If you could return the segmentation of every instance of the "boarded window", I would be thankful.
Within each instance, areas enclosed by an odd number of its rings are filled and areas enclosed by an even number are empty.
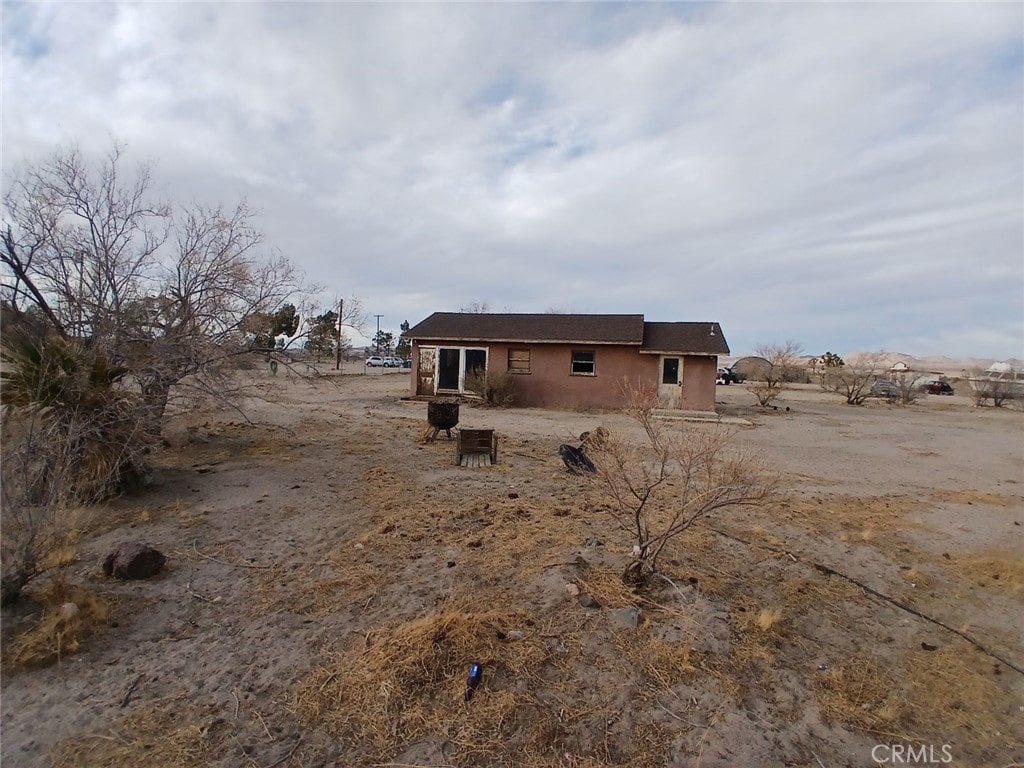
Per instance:
[[[595,351],[572,351],[571,374],[576,375],[595,375]]]
[[[530,359],[530,349],[508,349],[508,364],[507,369],[509,373],[523,374],[527,374],[531,372]]]

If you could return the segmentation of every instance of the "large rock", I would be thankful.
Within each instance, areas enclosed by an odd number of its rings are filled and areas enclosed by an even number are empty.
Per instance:
[[[104,573],[108,576],[112,576],[121,579],[143,579],[148,578],[158,573],[166,562],[166,557],[159,551],[141,543],[135,542],[123,542],[106,557],[103,566]]]

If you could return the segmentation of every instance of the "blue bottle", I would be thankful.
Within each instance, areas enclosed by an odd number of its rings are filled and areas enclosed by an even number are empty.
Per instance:
[[[469,667],[465,696],[465,700],[469,701],[482,679],[482,665],[478,663],[471,663]]]

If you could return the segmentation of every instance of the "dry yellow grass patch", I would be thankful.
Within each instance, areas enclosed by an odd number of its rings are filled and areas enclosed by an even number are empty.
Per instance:
[[[930,494],[930,498],[937,502],[964,504],[980,504],[1004,507],[1018,506],[1021,499],[1010,496],[985,492],[974,489],[961,489],[959,490],[939,490]]]
[[[543,752],[559,724],[537,714],[538,704],[514,685],[515,681],[530,678],[546,656],[542,642],[532,634],[516,640],[507,639],[508,630],[526,625],[527,615],[513,611],[473,611],[467,602],[452,602],[429,616],[387,626],[368,635],[367,641],[360,637],[347,650],[328,653],[327,661],[304,678],[294,690],[293,707],[299,718],[323,728],[371,761],[382,761],[406,745],[429,735],[441,737],[456,747],[450,759],[455,765],[478,763],[517,748],[508,741],[515,738],[524,754]],[[464,700],[468,667],[473,662],[483,664],[483,681],[470,702]]]
[[[905,715],[904,721],[907,728],[922,740],[942,734],[945,739],[982,747],[1001,744],[1009,748],[1014,741],[1021,747],[1020,714],[1015,706],[1001,711],[995,704],[1008,698],[1000,683],[1010,686],[1017,681],[1004,680],[1002,676],[1014,674],[967,644],[959,641],[935,651],[913,650],[902,659],[904,674],[902,684],[906,692]]]
[[[1015,551],[999,549],[993,549],[966,555],[951,555],[949,559],[937,559],[952,575],[966,581],[1012,595],[1019,595],[1024,589],[1024,555]]]
[[[75,737],[59,742],[50,753],[53,768],[94,768],[98,766],[117,767],[153,763],[154,759],[164,768],[198,768],[210,764],[210,759],[227,730],[226,722],[207,711],[201,711],[180,697],[172,702],[148,707],[125,719],[108,733]]]
[[[909,496],[887,496],[865,497],[825,494],[817,496],[788,499],[778,504],[776,508],[770,511],[774,518],[802,525],[810,531],[845,532],[849,537],[867,541],[877,533],[901,530],[914,525],[907,515],[921,507],[922,501]]]
[[[852,657],[824,672],[816,681],[816,697],[823,714],[830,718],[870,732],[893,734],[902,711],[902,702],[893,678],[869,659],[861,657]]]
[[[108,606],[95,595],[84,590],[71,586],[58,576],[39,598],[44,610],[42,616],[35,625],[4,645],[3,654],[5,666],[18,667],[34,667],[60,661],[64,656],[75,653],[85,640],[107,621]]]

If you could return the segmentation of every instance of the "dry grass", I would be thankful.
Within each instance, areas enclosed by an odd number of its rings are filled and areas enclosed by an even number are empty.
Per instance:
[[[921,508],[922,502],[916,498],[908,496],[888,496],[862,497],[832,494],[822,494],[816,496],[787,499],[771,511],[773,519],[795,523],[813,532],[844,532],[851,538],[867,540],[873,537],[876,533],[903,530],[914,525],[908,515]]]
[[[1009,550],[993,549],[965,555],[954,555],[947,559],[938,559],[945,569],[959,579],[1014,596],[1019,595],[1024,591],[1024,554]]]
[[[944,503],[967,504],[980,504],[993,506],[1008,507],[1019,506],[1020,502],[1019,497],[991,493],[973,489],[961,489],[959,490],[941,490],[932,492],[929,497],[934,501]]]
[[[821,710],[827,717],[870,732],[896,738],[909,743],[953,743],[958,754],[968,752],[986,763],[1003,764],[1024,746],[1016,703],[1005,689],[1015,686],[990,659],[962,642],[934,651],[914,650],[904,656],[898,674],[891,674],[869,659],[854,656],[821,675],[816,684],[816,695]]]
[[[50,753],[52,768],[95,768],[99,766],[115,767],[156,763],[166,768],[198,768],[209,764],[228,728],[227,723],[207,710],[199,710],[183,697],[169,702],[149,706],[122,721],[108,733],[87,735],[66,739],[58,743]]]
[[[1017,748],[1021,747],[1020,713],[1015,706],[998,706],[997,702],[1008,700],[1003,688],[1013,686],[1015,682],[1006,678],[1013,672],[1001,669],[988,658],[963,642],[957,642],[935,651],[913,650],[904,657],[901,683],[906,692],[904,723],[906,727],[920,739],[939,734],[958,743],[972,743],[981,746],[1003,744],[1009,754],[1011,745],[1015,740]]]
[[[901,713],[901,703],[894,680],[870,659],[855,656],[847,659],[823,673],[816,681],[816,697],[822,712],[829,718],[870,732],[892,734]]]
[[[43,615],[33,626],[10,641],[4,643],[3,658],[5,667],[37,667],[60,661],[63,657],[75,653],[86,639],[105,624],[108,614],[108,605],[94,594],[70,585],[59,574],[38,597],[43,609]]]
[[[529,679],[544,659],[546,653],[539,637],[529,636],[514,640],[505,639],[509,630],[526,625],[527,615],[512,611],[473,611],[467,601],[456,601],[425,617],[387,626],[368,635],[369,648],[362,637],[345,651],[329,652],[326,663],[305,677],[294,690],[293,707],[299,718],[321,727],[372,762],[384,760],[402,746],[431,735],[442,737],[456,748],[450,758],[455,765],[490,762],[517,749],[538,752],[554,736],[558,725],[536,715],[538,704],[514,685],[517,680]],[[483,664],[483,681],[470,703],[464,700],[468,666],[474,662]]]
[[[763,632],[769,632],[779,624],[783,617],[783,610],[776,608],[763,608],[754,623],[756,627]]]

